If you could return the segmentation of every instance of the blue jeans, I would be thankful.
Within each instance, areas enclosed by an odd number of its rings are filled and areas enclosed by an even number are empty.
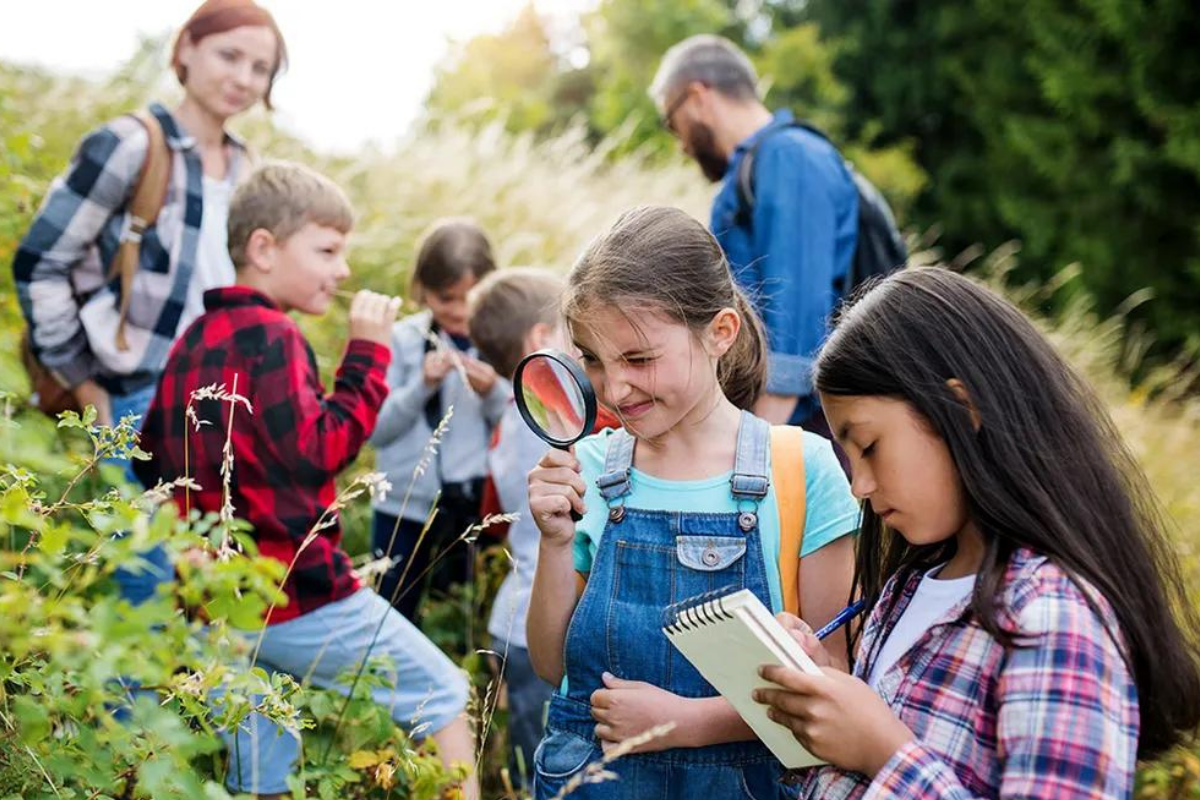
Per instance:
[[[418,548],[418,542],[425,525],[425,520],[400,519],[397,528],[397,517],[378,510],[374,511],[372,526],[373,549],[377,556],[389,555],[396,563],[382,576],[378,589],[380,595],[390,600],[394,598],[393,606],[409,620],[417,622],[422,601],[429,589],[445,594],[456,584],[471,583],[473,562],[470,546],[459,538],[467,528],[479,521],[479,507],[482,485],[482,481],[444,486],[436,515]],[[428,575],[422,575],[436,559]],[[406,581],[400,586],[401,575]]]
[[[632,489],[633,438],[623,429],[610,438],[604,473],[597,482],[611,511],[588,580],[570,621],[563,652],[568,691],[552,696],[544,739],[535,754],[535,799],[551,799],[588,764],[603,757],[590,707],[590,695],[601,686],[605,671],[623,679],[647,682],[687,698],[712,697],[716,693],[684,656],[673,648],[662,629],[664,608],[707,592],[751,589],[766,605],[770,603],[766,566],[759,537],[757,509],[769,481],[769,425],[744,412],[738,436],[736,463],[730,487],[742,514],[625,508],[624,498]],[[622,756],[607,767],[618,779],[583,785],[571,795],[579,800],[630,800],[649,798],[688,800],[699,797],[768,799],[783,798],[782,766],[762,742],[751,741]]]
[[[139,554],[145,564],[140,568],[120,567],[113,574],[118,587],[119,595],[134,605],[139,605],[154,597],[159,585],[173,578],[173,569],[165,549],[158,544]],[[126,395],[111,396],[110,400],[112,417],[115,425],[122,417],[131,414],[136,415],[143,420],[155,393],[156,385],[152,384]],[[132,470],[132,461],[112,459],[112,463],[124,464],[126,480],[135,487],[142,485]]]
[[[307,676],[313,685],[347,694],[350,687],[338,681],[343,674],[357,667],[367,655],[389,656],[395,668],[390,677],[395,688],[377,687],[372,690],[373,700],[389,709],[395,722],[408,731],[421,724],[424,736],[438,732],[464,712],[468,696],[468,682],[458,667],[406,619],[371,589],[361,589],[355,594],[288,621],[265,627],[257,664],[268,671],[288,673],[300,680]],[[288,792],[286,778],[292,773],[301,751],[298,738],[253,715],[241,729],[224,735],[231,759],[227,785],[230,790],[267,794]],[[245,632],[244,637],[252,644],[259,639],[259,632]]]

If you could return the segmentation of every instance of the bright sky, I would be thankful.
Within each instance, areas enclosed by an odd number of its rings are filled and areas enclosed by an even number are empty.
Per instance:
[[[279,122],[321,149],[350,150],[370,140],[386,144],[401,136],[417,115],[431,82],[433,67],[443,58],[450,40],[462,40],[479,33],[500,31],[529,0],[258,0],[273,13],[289,45],[290,69],[278,82],[273,94]],[[0,59],[87,74],[105,74],[133,54],[139,33],[156,34],[181,26],[201,0],[26,0],[5,5],[5,23],[0,28]],[[596,4],[596,0],[533,0],[538,11],[564,20]]]

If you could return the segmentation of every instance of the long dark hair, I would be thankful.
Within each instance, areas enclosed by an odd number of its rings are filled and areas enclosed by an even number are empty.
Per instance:
[[[972,280],[939,268],[900,271],[864,292],[843,310],[815,366],[815,387],[826,395],[891,397],[906,401],[947,444],[963,485],[970,515],[983,535],[985,550],[969,611],[988,632],[1009,647],[1022,645],[1001,619],[999,603],[1006,566],[1015,550],[1024,547],[1045,556],[1073,577],[1093,587],[1109,602],[1121,630],[1112,632],[1137,685],[1141,720],[1138,756],[1148,759],[1163,751],[1200,723],[1200,679],[1196,659],[1196,615],[1188,599],[1177,560],[1166,535],[1167,523],[1146,480],[1099,399],[1018,309]],[[874,605],[887,579],[941,563],[953,554],[954,542],[914,547],[884,524],[866,505],[856,555],[855,590]],[[977,430],[969,410],[946,384],[951,379],[961,380],[982,423]]]

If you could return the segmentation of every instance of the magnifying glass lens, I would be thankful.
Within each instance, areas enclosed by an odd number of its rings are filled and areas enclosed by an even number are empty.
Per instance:
[[[557,447],[566,447],[590,433],[597,413],[594,392],[580,366],[564,354],[551,351],[542,351],[529,356],[519,365],[514,378],[516,401],[525,421],[540,438]]]

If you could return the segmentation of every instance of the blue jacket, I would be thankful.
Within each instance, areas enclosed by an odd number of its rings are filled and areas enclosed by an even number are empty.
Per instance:
[[[770,346],[767,392],[800,397],[792,422],[804,419],[817,409],[811,377],[813,360],[826,334],[829,317],[840,297],[840,285],[851,263],[857,239],[858,195],[841,154],[825,140],[795,126],[773,134],[762,143],[755,156],[755,205],[752,221],[739,224],[739,202],[736,185],[738,165],[750,147],[768,132],[794,121],[790,110],[776,111],[774,121],[740,143],[732,154],[723,184],[714,201],[710,226],[721,245],[740,285],[750,294],[765,322]]]

